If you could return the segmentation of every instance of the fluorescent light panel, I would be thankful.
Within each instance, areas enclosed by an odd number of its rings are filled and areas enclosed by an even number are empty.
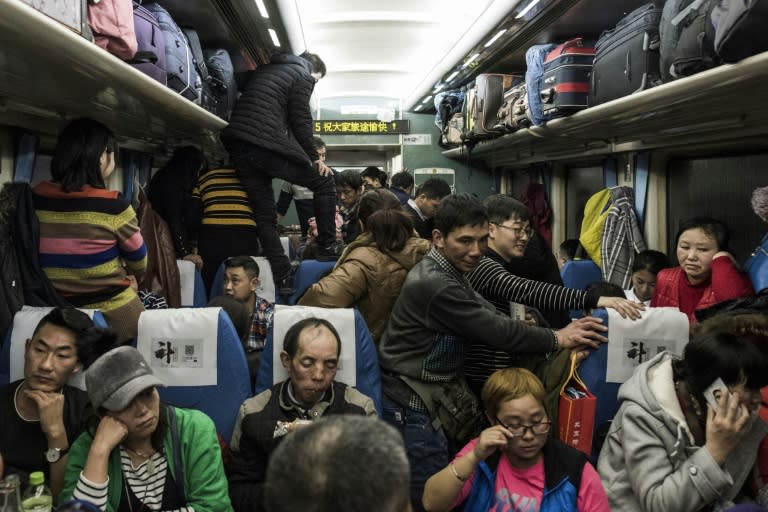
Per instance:
[[[423,108],[423,104],[421,104],[417,105],[414,109],[415,112],[419,111]]]
[[[455,78],[458,74],[459,72],[460,71],[456,70],[447,77],[445,81],[448,82],[449,82]]]
[[[539,3],[540,0],[531,0],[531,2],[523,8],[523,10],[515,16],[515,19],[519,19],[525,16],[535,5]]]
[[[269,18],[269,14],[267,10],[263,0],[256,0],[257,7],[261,16],[268,19]]]
[[[432,96],[430,95],[426,97],[425,98],[422,102],[422,104],[426,104],[428,102],[432,99]]]
[[[278,36],[275,30],[270,28],[268,31],[269,34],[271,39],[274,46],[279,47],[281,46]]]
[[[480,56],[480,53],[475,53],[462,65],[462,69],[467,67],[475,60]]]
[[[487,48],[494,44],[507,30],[506,28],[500,30],[490,39],[484,44],[484,47]]]

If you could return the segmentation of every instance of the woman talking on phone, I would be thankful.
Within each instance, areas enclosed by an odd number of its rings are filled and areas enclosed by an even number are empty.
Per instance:
[[[599,458],[598,468],[613,512],[640,512],[723,510],[731,505],[741,490],[752,468],[760,442],[768,431],[768,426],[756,414],[761,402],[760,388],[768,384],[768,365],[759,345],[766,346],[768,338],[759,334],[738,334],[715,330],[697,334],[686,346],[682,359],[668,352],[663,352],[637,367],[632,376],[619,390],[620,409],[613,421]],[[712,383],[723,382],[713,388]]]

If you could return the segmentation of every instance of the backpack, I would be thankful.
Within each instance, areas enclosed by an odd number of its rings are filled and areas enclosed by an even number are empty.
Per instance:
[[[715,30],[711,22],[711,15],[718,2],[717,0],[668,0],[664,6],[659,28],[660,40],[660,70],[663,81],[669,81],[696,73],[716,66],[721,62],[714,49]]]
[[[187,38],[167,11],[157,3],[150,3],[143,6],[157,19],[165,41],[165,48],[167,71],[167,86],[178,92],[183,96],[193,101],[197,99],[202,86],[201,78],[195,68],[194,59]]]
[[[715,31],[714,44],[715,50],[720,58],[725,62],[735,62],[752,55],[768,50],[768,39],[765,35],[766,23],[768,19],[768,2],[764,0],[720,0],[711,12],[711,20]]]

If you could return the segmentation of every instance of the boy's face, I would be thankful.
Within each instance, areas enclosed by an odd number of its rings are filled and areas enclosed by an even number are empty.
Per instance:
[[[502,256],[507,261],[514,257],[522,257],[532,234],[532,229],[529,221],[523,221],[515,216],[500,223],[490,223],[489,230],[489,234],[494,250]]]
[[[249,278],[246,270],[242,267],[233,267],[231,268],[226,268],[224,276],[223,289],[225,295],[232,297],[240,302],[245,303],[250,299],[257,289],[259,284],[258,277]]]

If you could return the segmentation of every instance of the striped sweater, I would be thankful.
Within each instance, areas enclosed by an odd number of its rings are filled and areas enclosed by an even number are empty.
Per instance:
[[[197,184],[192,193],[193,199],[201,202],[203,211],[202,224],[209,226],[244,226],[257,227],[247,195],[234,169],[223,168],[225,169],[212,169],[199,176]]]
[[[33,188],[33,202],[40,225],[40,264],[49,279],[60,294],[78,307],[87,307],[108,311],[114,310],[134,300],[137,294],[132,290],[121,262],[121,258],[130,272],[140,278],[147,266],[147,250],[140,232],[135,212],[129,203],[119,197],[119,192],[100,189],[85,185],[81,191],[63,192],[57,183],[43,182]]]

